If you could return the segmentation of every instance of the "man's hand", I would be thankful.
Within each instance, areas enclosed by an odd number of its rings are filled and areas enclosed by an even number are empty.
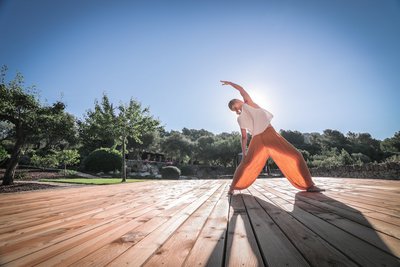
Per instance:
[[[243,88],[239,85],[229,81],[222,81],[221,79],[222,85],[230,85],[235,88],[239,90],[240,89],[241,89]]]

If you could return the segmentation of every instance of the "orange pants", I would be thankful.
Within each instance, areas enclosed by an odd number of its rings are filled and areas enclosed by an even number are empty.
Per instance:
[[[270,156],[279,168],[284,176],[286,177],[293,186],[301,190],[305,190],[314,185],[310,172],[302,155],[299,151],[274,129],[273,125],[269,125],[263,132],[252,137],[248,149],[247,153],[235,171],[232,183],[232,189],[238,190],[247,188],[254,182],[261,172]]]

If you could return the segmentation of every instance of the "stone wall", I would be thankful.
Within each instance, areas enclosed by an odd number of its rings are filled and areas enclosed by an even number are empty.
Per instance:
[[[386,163],[369,163],[362,165],[349,165],[334,167],[326,167],[310,168],[311,176],[330,177],[356,178],[372,178],[381,179],[400,180],[400,163],[392,162]]]
[[[331,177],[354,178],[368,178],[385,179],[400,180],[400,163],[392,162],[386,163],[368,163],[361,166],[357,165],[349,165],[334,167],[326,167],[310,168],[310,171],[313,177]],[[181,176],[195,179],[196,178],[216,179],[219,178],[228,177],[234,173],[236,168],[234,167],[213,166],[205,165],[183,165],[185,166],[176,165],[182,171]],[[159,178],[162,176],[158,174],[160,168],[166,164],[160,163],[155,164],[143,163],[140,161],[128,161],[128,177],[131,172],[134,177],[139,173],[143,176],[152,175]],[[281,173],[279,169],[271,170],[272,174],[270,177],[278,177]]]
[[[213,166],[205,165],[194,165],[178,166],[180,165],[176,166],[181,169],[183,175],[188,174],[185,176],[191,176],[199,178],[213,179],[217,179],[219,176],[224,175],[229,175],[233,174],[236,168],[234,167]]]

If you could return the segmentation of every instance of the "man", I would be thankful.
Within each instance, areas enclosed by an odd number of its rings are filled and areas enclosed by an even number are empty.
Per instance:
[[[236,99],[232,99],[228,104],[229,108],[234,111],[239,115],[237,120],[241,129],[241,144],[243,156],[241,162],[235,171],[233,179],[230,187],[229,194],[233,194],[235,189],[244,189],[250,186],[256,179],[264,167],[269,157],[271,157],[285,176],[294,187],[311,192],[318,192],[326,190],[316,186],[312,180],[310,172],[302,155],[299,151],[282,136],[278,133],[270,123],[273,117],[271,113],[254,102],[248,93],[240,86],[234,83],[227,81],[221,81],[223,85],[230,85],[239,91],[243,98],[243,101]],[[246,154],[247,138],[247,129],[252,135],[252,139],[250,143]]]

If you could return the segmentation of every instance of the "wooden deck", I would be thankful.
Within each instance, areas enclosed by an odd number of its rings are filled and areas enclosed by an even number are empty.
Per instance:
[[[315,183],[328,191],[317,193],[300,191],[292,186],[286,178],[259,179],[248,189],[235,192],[232,197],[227,194],[231,180],[193,180],[153,181],[102,186],[92,186],[0,195],[0,262],[2,266],[206,266],[400,266],[400,181],[313,177]]]

